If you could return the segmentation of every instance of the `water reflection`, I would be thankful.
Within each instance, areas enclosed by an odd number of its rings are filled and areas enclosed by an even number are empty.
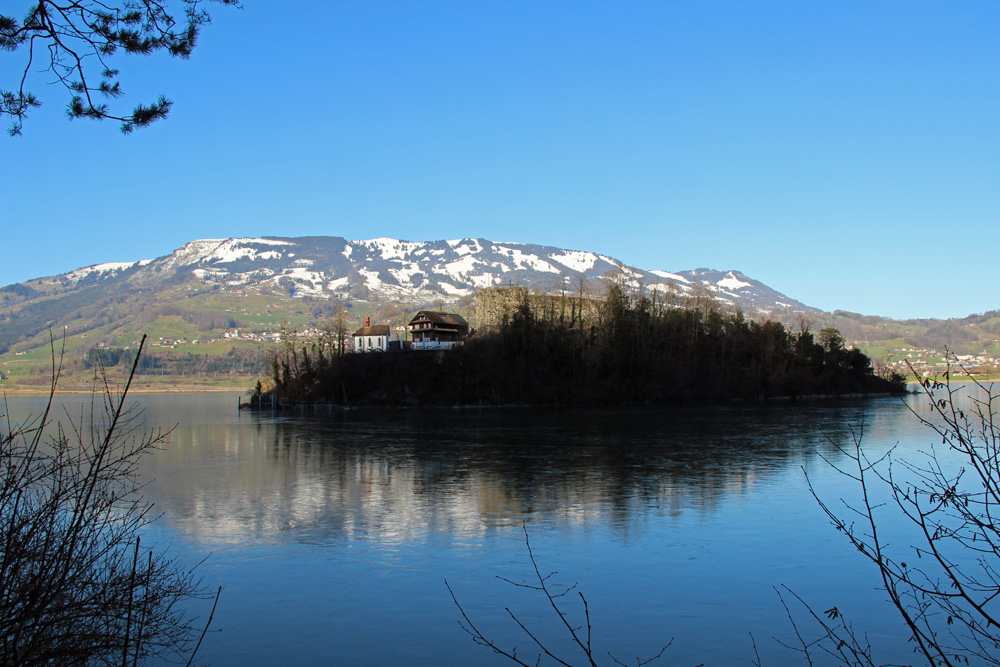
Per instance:
[[[530,410],[308,413],[277,418],[246,414],[214,423],[182,423],[174,432],[170,446],[151,461],[145,472],[156,480],[150,492],[179,529],[203,539],[225,542],[297,540],[309,543],[359,539],[410,541],[435,530],[471,537],[477,533],[534,519],[564,527],[609,526],[624,533],[637,528],[647,516],[711,516],[725,499],[760,491],[793,468],[810,465],[818,452],[832,452],[832,443],[849,439],[848,424],[861,421],[864,404],[826,406],[715,406],[661,410],[539,411]]]
[[[204,572],[210,585],[227,585],[205,657],[214,665],[283,664],[504,664],[473,645],[461,632],[442,580],[447,577],[485,620],[513,601],[507,587],[494,588],[494,573],[520,580],[526,568],[520,525],[527,521],[544,567],[571,573],[592,600],[606,648],[622,655],[655,653],[672,635],[671,664],[747,664],[751,655],[748,630],[762,640],[780,633],[788,622],[771,588],[784,582],[812,601],[860,613],[859,624],[879,636],[900,636],[892,616],[881,607],[873,573],[841,542],[808,494],[800,468],[807,470],[826,499],[857,492],[818,457],[837,457],[835,445],[851,442],[850,426],[865,422],[867,446],[879,450],[900,442],[903,449],[927,443],[927,436],[898,400],[770,405],[685,406],[663,410],[544,410],[341,412],[272,417],[237,413],[235,395],[141,395],[147,426],[178,425],[165,449],[143,463],[149,497],[163,514],[153,533],[198,561],[210,553]],[[787,664],[787,655],[771,645],[761,648],[766,664]]]

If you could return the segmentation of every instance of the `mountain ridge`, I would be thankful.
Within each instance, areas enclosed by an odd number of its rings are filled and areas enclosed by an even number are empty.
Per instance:
[[[542,292],[572,291],[580,278],[592,282],[610,273],[621,273],[629,282],[650,291],[688,295],[701,287],[721,302],[732,307],[765,314],[778,307],[811,314],[821,312],[779,292],[737,270],[696,269],[676,271],[640,269],[603,254],[520,242],[495,242],[480,238],[415,242],[384,237],[354,241],[339,237],[288,237],[270,236],[195,240],[158,259],[127,262],[105,262],[54,276],[24,282],[25,286],[56,282],[67,288],[124,281],[138,288],[163,285],[187,272],[200,281],[224,289],[275,284],[297,296],[335,296],[414,303],[435,301],[452,302],[473,294],[477,289],[511,282]]]
[[[127,262],[109,261],[0,288],[0,379],[9,374],[19,385],[44,382],[51,365],[51,339],[63,337],[68,362],[76,365],[103,348],[128,349],[145,334],[150,335],[149,363],[163,363],[163,374],[222,373],[223,366],[207,360],[227,356],[226,373],[248,373],[248,367],[267,357],[267,349],[303,332],[329,326],[353,331],[368,316],[399,331],[417,309],[447,309],[472,317],[473,294],[480,288],[511,283],[538,293],[603,297],[602,278],[610,277],[671,305],[697,304],[709,296],[725,309],[742,311],[747,318],[776,321],[794,331],[817,331],[828,326],[840,330],[847,342],[860,348],[879,362],[907,372],[904,360],[913,362],[920,371],[941,372],[946,352],[967,355],[962,363],[1000,370],[1000,312],[994,311],[955,320],[900,320],[840,311],[828,313],[806,305],[734,269],[724,271],[702,268],[679,271],[638,269],[604,254],[541,245],[470,238],[416,242],[382,237],[357,241],[331,236],[297,237],[272,236],[194,240],[161,257]],[[87,379],[81,366],[75,370],[82,387]],[[184,357],[192,363],[173,369]]]

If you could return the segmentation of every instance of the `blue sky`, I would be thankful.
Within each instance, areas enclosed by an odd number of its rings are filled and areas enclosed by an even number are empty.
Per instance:
[[[90,264],[158,257],[198,237],[327,235],[358,239],[386,236],[416,241],[476,237],[600,252],[645,269],[735,268],[811,306],[898,317],[953,317],[1000,307],[1000,2],[539,2],[246,0],[243,11],[219,7],[190,61],[161,56],[118,59],[127,108],[165,93],[175,104],[169,119],[125,137],[114,124],[65,120],[66,93],[39,75],[32,88],[45,104],[27,120],[21,138],[0,137],[0,222],[3,254],[0,285],[55,274]],[[11,88],[22,56],[0,53],[0,88]]]

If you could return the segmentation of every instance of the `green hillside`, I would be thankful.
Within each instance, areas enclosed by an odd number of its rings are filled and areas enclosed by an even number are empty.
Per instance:
[[[0,370],[3,389],[38,388],[47,385],[51,370],[50,340],[54,340],[57,350],[63,350],[64,377],[59,386],[66,390],[86,389],[94,375],[94,362],[99,354],[106,362],[119,361],[114,351],[134,349],[143,334],[148,336],[144,365],[139,377],[139,388],[164,388],[193,386],[245,387],[269,366],[270,349],[293,332],[302,332],[324,319],[332,318],[334,308],[343,309],[345,326],[362,320],[367,309],[350,304],[316,303],[279,294],[262,294],[258,291],[235,291],[207,290],[193,280],[155,292],[140,292],[114,287],[95,286],[60,293],[59,289],[30,288],[16,292],[8,288],[0,297]]]

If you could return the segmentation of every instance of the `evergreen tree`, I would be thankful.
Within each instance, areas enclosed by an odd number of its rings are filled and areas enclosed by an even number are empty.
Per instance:
[[[161,95],[154,103],[136,105],[130,113],[112,110],[107,101],[120,98],[124,93],[118,78],[119,71],[110,67],[107,62],[119,51],[132,55],[149,55],[156,52],[165,52],[175,57],[188,58],[195,47],[201,28],[210,22],[210,14],[201,6],[204,0],[131,0],[115,6],[95,0],[31,0],[23,19],[0,14],[0,49],[10,52],[24,52],[24,62],[15,90],[0,89],[0,116],[8,116],[13,120],[9,132],[12,136],[20,134],[27,114],[42,103],[26,87],[28,80],[41,69],[51,73],[71,94],[67,109],[70,119],[118,120],[123,134],[166,117],[173,102]],[[239,5],[239,0],[208,0],[225,5]]]

